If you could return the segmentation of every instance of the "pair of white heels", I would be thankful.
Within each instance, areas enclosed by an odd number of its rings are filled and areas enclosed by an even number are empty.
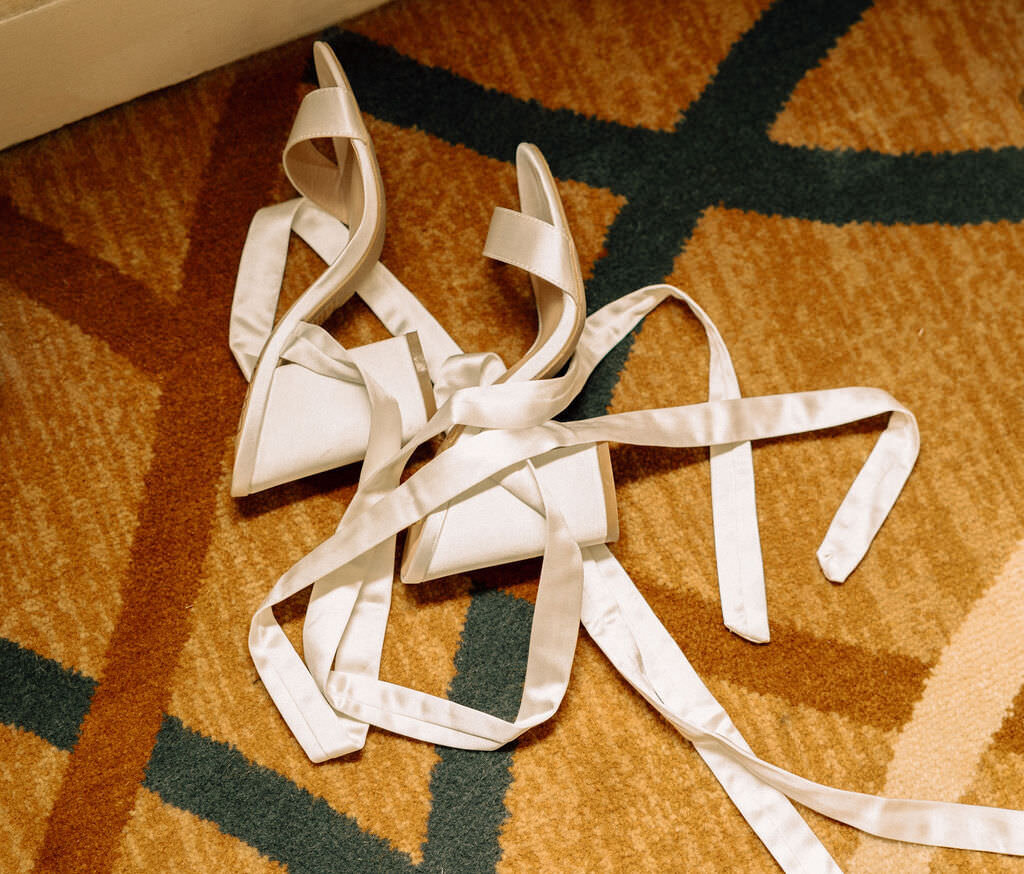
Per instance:
[[[319,87],[303,99],[284,152],[284,168],[301,198],[257,212],[241,260],[231,316],[230,345],[243,372],[250,382],[238,429],[231,492],[238,497],[364,459],[372,420],[366,374],[398,402],[403,440],[418,432],[436,411],[437,397],[474,383],[544,379],[560,369],[572,354],[584,326],[585,300],[578,259],[555,182],[539,149],[523,143],[515,155],[521,212],[495,208],[484,255],[528,270],[538,308],[538,338],[520,361],[506,370],[495,356],[467,356],[400,282],[378,260],[384,238],[385,210],[381,178],[372,143],[343,70],[327,44],[317,43],[314,51]],[[409,532],[402,564],[402,580],[416,582],[542,555],[545,533],[543,516],[492,479],[424,519]],[[574,509],[569,515],[573,536],[584,545],[610,542],[617,538],[617,516],[607,443],[551,452],[533,461],[539,478]],[[348,351],[318,325],[357,291],[395,337]],[[273,326],[290,233],[294,231],[307,240],[330,265]],[[335,162],[316,149],[313,140],[330,138]],[[464,430],[455,427],[443,444],[451,445]]]
[[[232,314],[231,348],[252,382],[239,430],[232,492],[244,494],[366,456],[359,487],[335,533],[283,574],[253,616],[249,648],[268,693],[311,760],[322,761],[361,748],[370,724],[425,741],[470,749],[496,749],[554,714],[567,688],[580,623],[632,686],[693,744],[772,855],[786,872],[836,872],[840,870],[790,800],[879,836],[923,843],[1024,855],[1024,812],[874,797],[813,783],[756,757],[606,546],[616,523],[603,441],[711,448],[712,503],[723,614],[729,627],[752,640],[768,640],[749,441],[821,429],[890,412],[892,417],[835,515],[817,556],[827,578],[840,583],[857,566],[897,498],[918,454],[918,431],[912,415],[884,391],[858,387],[742,399],[724,342],[707,315],[687,295],[668,286],[651,286],[623,296],[583,321],[583,283],[551,174],[536,149],[523,145],[516,154],[523,214],[497,210],[485,251],[531,272],[541,322],[538,340],[520,363],[507,371],[489,356],[463,356],[447,334],[378,262],[384,210],[375,158],[340,66],[324,44],[315,48],[321,88],[305,98],[286,151],[285,169],[305,198],[259,212],[249,233]],[[544,553],[520,709],[513,721],[382,680],[378,673],[393,580],[395,535],[410,526],[402,573],[406,582]],[[653,308],[669,297],[687,304],[704,326],[710,345],[709,402],[559,423],[550,420],[579,391],[595,364]],[[347,351],[315,325],[357,289],[396,338]],[[288,238],[294,228],[332,265],[272,328]],[[300,657],[276,620],[273,607],[311,587]],[[399,477],[415,446],[447,431],[445,450],[402,483]],[[330,136],[338,163],[325,159],[308,141]],[[440,404],[436,413],[423,374],[433,377]],[[564,376],[550,376],[573,354]]]

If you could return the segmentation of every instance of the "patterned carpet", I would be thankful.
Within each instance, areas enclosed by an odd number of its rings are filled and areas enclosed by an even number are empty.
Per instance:
[[[773,642],[755,647],[724,629],[717,597],[706,452],[612,447],[622,532],[613,550],[758,755],[808,778],[859,791],[1024,808],[1024,106],[1024,4],[1019,0],[728,0],[506,4],[468,0],[400,0],[328,34],[363,106],[384,174],[389,224],[383,259],[468,350],[492,349],[513,362],[532,342],[534,305],[523,277],[479,257],[493,205],[515,206],[513,152],[521,139],[539,144],[561,184],[593,308],[663,278],[691,292],[722,329],[746,395],[863,384],[887,389],[919,417],[923,449],[913,476],[863,564],[842,587],[824,581],[813,557],[819,539],[884,421],[754,446]],[[211,73],[0,153],[1,536],[8,569],[0,585],[0,872],[628,872],[778,870],[693,749],[621,680],[584,633],[565,702],[552,720],[496,754],[443,749],[373,730],[361,754],[318,766],[307,761],[259,683],[245,644],[250,615],[278,575],[332,531],[358,480],[355,465],[239,501],[228,497],[233,436],[245,388],[226,346],[227,319],[237,260],[253,210],[291,195],[278,161],[295,109],[312,84],[309,38]],[[382,676],[511,718],[517,707],[539,564],[531,562],[396,591]],[[699,324],[679,306],[664,305],[600,368],[572,416],[703,400],[707,355]],[[808,822],[847,872],[1024,872],[1024,860],[887,843],[807,812]],[[386,336],[362,304],[349,303],[336,330],[351,345]],[[286,288],[292,297],[319,272],[319,262],[297,242]],[[295,602],[280,617],[296,633],[304,605]]]

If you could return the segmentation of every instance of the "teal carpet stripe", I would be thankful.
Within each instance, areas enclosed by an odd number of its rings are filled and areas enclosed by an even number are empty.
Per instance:
[[[77,741],[82,721],[88,711],[96,681],[22,647],[8,639],[0,638],[0,722],[30,731],[60,749],[71,751]]]
[[[511,782],[512,746],[491,753],[438,747],[440,762],[435,766],[430,785],[432,803],[428,823],[428,839],[423,848],[425,871],[458,874],[493,870],[500,858],[499,831],[508,814],[503,800]],[[486,711],[502,719],[514,720],[519,708],[525,676],[533,608],[529,602],[494,591],[476,591],[470,605],[459,651],[455,660],[456,674],[449,688],[449,697],[456,702]]]
[[[779,0],[736,42],[699,98],[690,107],[680,107],[681,119],[671,133],[617,124],[514,98],[440,69],[426,66],[355,33],[332,31],[326,35],[344,64],[365,111],[395,124],[422,129],[443,139],[508,162],[521,139],[538,143],[559,178],[574,179],[625,195],[629,201],[608,231],[605,257],[598,261],[586,291],[591,312],[637,287],[664,280],[707,207],[718,205],[760,213],[842,224],[847,222],[964,224],[1024,218],[1024,150],[1013,148],[951,154],[891,155],[868,151],[797,148],[771,141],[766,133],[801,79],[818,64],[870,6],[869,0]],[[598,367],[584,391],[561,418],[582,418],[604,414],[635,335],[634,331]]]
[[[720,205],[757,213],[812,220],[835,225],[864,222],[893,225],[938,223],[956,226],[1003,220],[1024,221],[1024,149],[1010,148],[953,153],[889,155],[868,151],[808,149],[776,144],[764,138],[741,153],[731,155],[725,169],[732,172],[718,187]]]
[[[419,128],[451,143],[459,143],[495,160],[511,161],[520,142],[531,141],[540,146],[554,169],[556,163],[572,167],[571,177],[629,196],[632,175],[608,173],[608,161],[624,152],[631,154],[647,151],[655,141],[668,137],[666,133],[601,120],[564,109],[550,109],[533,100],[525,101],[479,84],[442,68],[428,66],[359,34],[331,28],[322,37],[331,44],[344,67],[362,110],[398,126]],[[313,81],[311,64],[306,76]]]
[[[414,866],[409,856],[391,847],[386,841],[361,829],[353,818],[340,813],[278,773],[251,762],[230,745],[206,737],[184,726],[178,718],[166,715],[146,771],[144,785],[172,805],[216,824],[223,832],[248,843],[269,858],[285,863],[293,874],[323,874],[345,872],[460,874],[493,870],[501,855],[498,838],[507,813],[503,799],[511,782],[512,746],[490,753],[439,748],[440,759],[431,776],[432,804],[422,865]],[[532,608],[527,601],[495,591],[478,589],[471,602],[449,692],[451,699],[511,720],[517,712],[525,676]],[[0,721],[30,731],[62,750],[72,750],[97,682],[0,637]]]
[[[689,127],[701,128],[704,137],[727,143],[736,129],[765,133],[807,72],[817,66],[838,41],[856,24],[871,5],[870,0],[782,0],[773,4],[733,46],[700,96],[686,111],[686,115],[676,126],[677,133]]]
[[[837,224],[849,222],[966,224],[999,220],[1024,221],[1024,150],[1013,148],[951,154],[886,155],[869,151],[796,148],[770,141],[767,131],[802,78],[820,62],[870,5],[866,0],[779,0],[736,42],[699,98],[684,108],[673,131],[653,131],[548,108],[491,90],[441,69],[427,67],[356,34],[334,31],[330,36],[365,111],[394,124],[418,128],[491,157],[510,161],[519,140],[532,140],[544,150],[557,176],[616,191],[628,200],[607,232],[605,257],[598,262],[587,290],[591,311],[639,286],[664,279],[707,208],[717,206]],[[429,784],[432,798],[422,866],[286,778],[249,760],[227,744],[204,737],[168,715],[160,731],[143,782],[166,802],[208,820],[296,872],[408,872],[460,874],[493,870],[501,858],[500,831],[508,812],[503,801],[511,783],[512,748],[482,753],[442,748]],[[449,691],[450,698],[511,720],[519,708],[533,608],[524,600],[478,588],[471,601]],[[0,638],[0,721],[33,732],[64,751],[73,748],[97,682]],[[632,342],[630,336],[602,364],[567,417],[590,417],[605,412]]]
[[[286,864],[291,874],[331,874],[368,871],[397,874],[414,870],[409,857],[390,847],[386,841],[362,831],[354,819],[335,812],[327,802],[308,793],[282,775],[252,763],[233,747],[210,739],[185,727],[177,718],[165,717],[143,783],[166,802],[215,823],[222,831],[248,843],[270,858]]]

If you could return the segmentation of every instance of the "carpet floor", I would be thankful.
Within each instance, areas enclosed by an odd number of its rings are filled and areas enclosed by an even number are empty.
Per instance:
[[[612,550],[759,756],[816,781],[865,792],[1024,808],[1024,59],[1022,0],[687,0],[558,0],[533,5],[461,0],[398,0],[327,34],[351,80],[376,146],[387,196],[388,234],[382,259],[468,350],[491,350],[514,362],[532,343],[535,309],[525,277],[480,257],[492,207],[515,207],[515,144],[535,141],[552,164],[580,252],[591,310],[649,282],[670,281],[691,293],[721,328],[747,396],[860,384],[885,388],[918,416],[923,449],[909,482],[862,565],[841,587],[822,578],[814,552],[837,505],[885,424],[884,419],[753,447],[773,641],[756,647],[723,627],[717,589],[706,451],[612,446],[622,535]],[[239,253],[254,209],[292,196],[279,159],[299,99],[313,87],[310,37],[139,99],[0,153],[0,542],[7,562],[0,593],[0,872],[559,872],[770,871],[778,869],[693,749],[619,677],[586,634],[581,634],[569,692],[554,718],[495,754],[444,749],[372,729],[362,753],[318,766],[308,762],[261,686],[245,645],[250,617],[275,578],[332,531],[358,483],[355,465],[239,500],[228,496],[234,435],[246,387],[227,350],[228,314]],[[539,568],[536,560],[396,590],[382,673],[385,678],[503,714],[517,705]],[[568,415],[577,417],[704,400],[708,357],[700,325],[680,306],[662,305],[598,370]],[[1024,860],[885,842],[804,810],[826,847],[847,872],[1024,872]],[[348,345],[387,336],[361,302],[349,302],[334,327]],[[284,294],[295,296],[322,268],[311,252],[295,242]],[[294,634],[304,613],[299,599],[279,612]]]

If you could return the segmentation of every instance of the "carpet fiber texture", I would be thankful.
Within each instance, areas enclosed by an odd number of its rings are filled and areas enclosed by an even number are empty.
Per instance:
[[[866,792],[1024,808],[1024,19],[1022,0],[688,0],[565,0],[527,5],[469,0],[400,0],[327,34],[352,82],[380,157],[389,214],[384,260],[468,350],[492,349],[511,362],[530,346],[536,322],[526,278],[480,257],[492,207],[516,205],[513,154],[519,140],[538,143],[557,177],[581,255],[592,310],[644,284],[667,280],[692,293],[722,329],[746,395],[857,385],[884,387],[917,415],[923,436],[919,464],[865,561],[842,587],[828,583],[817,568],[814,548],[885,421],[755,444],[754,457],[773,642],[755,647],[724,629],[717,597],[706,451],[612,447],[622,532],[613,550],[759,756],[814,780]],[[331,532],[358,483],[355,465],[239,501],[228,497],[234,434],[246,387],[227,350],[228,314],[237,262],[252,211],[292,195],[278,162],[295,110],[312,83],[310,38],[202,76],[0,153],[0,532],[7,569],[0,580],[0,872],[27,872],[556,872],[771,871],[777,868],[690,745],[630,690],[584,633],[564,705],[550,721],[496,754],[443,749],[373,730],[362,753],[318,766],[305,759],[259,682],[245,644],[250,616],[278,575]],[[517,710],[539,564],[533,561],[408,588],[397,586],[382,676],[511,718]],[[703,400],[708,369],[702,329],[682,306],[663,305],[595,372],[571,417]],[[809,823],[847,872],[1024,872],[1024,860],[892,844],[807,812]],[[353,300],[331,324],[352,345],[386,336],[367,309]],[[285,292],[293,298],[321,269],[313,254],[295,242]],[[304,609],[298,598],[279,614],[296,635]]]

